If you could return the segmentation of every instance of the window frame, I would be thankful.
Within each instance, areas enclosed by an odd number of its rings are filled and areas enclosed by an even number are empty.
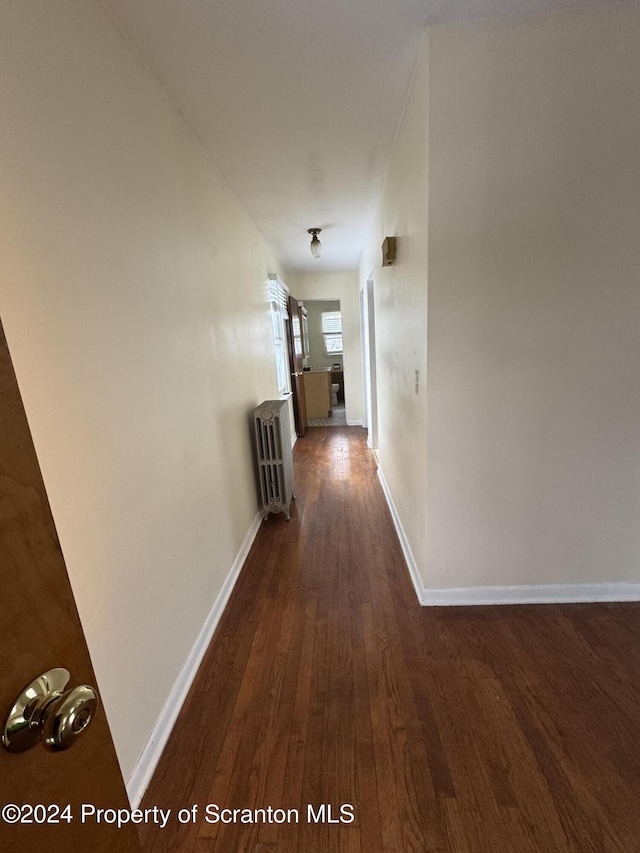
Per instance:
[[[344,347],[342,328],[342,312],[341,311],[325,311],[321,312],[321,323],[324,346],[324,354],[328,357],[332,356],[343,355]],[[331,342],[339,342],[339,349],[332,349],[327,345]]]

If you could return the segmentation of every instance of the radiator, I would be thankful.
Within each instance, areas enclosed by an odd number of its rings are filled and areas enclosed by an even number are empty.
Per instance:
[[[270,400],[264,402],[254,410],[255,439],[258,467],[258,479],[261,503],[265,521],[270,513],[283,512],[290,520],[290,501],[295,498],[294,485],[293,463],[289,414],[289,405],[287,400]]]

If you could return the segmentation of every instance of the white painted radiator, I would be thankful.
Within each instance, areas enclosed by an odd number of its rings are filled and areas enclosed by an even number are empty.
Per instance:
[[[260,496],[265,521],[270,513],[284,512],[288,520],[290,519],[290,501],[295,498],[293,465],[288,400],[268,400],[254,409],[255,440],[258,466],[258,476]]]

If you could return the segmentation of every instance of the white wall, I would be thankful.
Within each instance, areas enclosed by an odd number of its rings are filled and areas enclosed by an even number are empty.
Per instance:
[[[264,285],[270,272],[282,273],[267,246],[154,81],[138,61],[98,1],[25,2],[3,2],[0,36],[0,153],[0,308],[74,591],[125,777],[130,775],[175,680],[258,512],[247,415],[254,405],[277,393],[269,308]]]
[[[431,35],[429,387],[429,509],[427,577],[433,587],[640,580],[640,375],[637,368],[640,349],[640,157],[640,10],[617,8],[435,29]]]
[[[352,425],[362,424],[363,415],[362,376],[362,364],[360,330],[358,275],[354,272],[312,273],[296,273],[289,276],[291,294],[298,300],[335,299],[340,301],[343,329],[343,363],[345,390],[345,405],[347,422]]]
[[[640,348],[640,158],[640,10],[621,6],[599,11],[585,11],[431,28],[427,39],[360,271],[362,283],[373,264],[382,233],[398,235],[398,263],[388,270],[375,269],[379,349],[381,464],[425,587],[434,587],[640,581],[640,381],[637,367]],[[424,359],[427,264],[428,272],[428,432],[425,405],[411,395],[412,368]],[[423,482],[428,484],[426,538],[421,538],[414,500],[424,513]]]
[[[425,545],[427,464],[427,407],[426,378],[427,350],[428,218],[428,36],[415,72],[413,85],[360,263],[360,282],[363,287],[373,270],[376,331],[376,356],[378,412],[378,448],[380,469],[399,515],[409,547],[417,566],[424,568],[426,556]],[[386,235],[397,238],[397,260],[393,266],[381,267],[381,246]],[[416,394],[416,371],[418,371],[418,389]]]

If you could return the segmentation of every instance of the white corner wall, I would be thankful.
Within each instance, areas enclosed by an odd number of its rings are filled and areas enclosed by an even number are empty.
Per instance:
[[[429,48],[428,33],[424,41],[401,124],[362,256],[359,269],[361,286],[373,275],[376,340],[379,469],[388,499],[394,508],[408,562],[417,583],[423,577],[426,557],[427,408],[427,313],[428,259],[428,65]],[[397,261],[391,266],[381,267],[381,246],[386,236],[397,237]]]
[[[638,597],[640,574],[640,380],[637,367],[640,344],[640,158],[640,9],[619,5],[611,8],[429,28],[360,268],[361,285],[373,268],[376,292],[381,472],[418,591],[424,603]],[[398,236],[398,262],[381,270],[377,254],[384,235]],[[427,384],[414,394],[413,370],[427,364]]]
[[[4,2],[0,32],[0,159],[0,308],[72,584],[125,778],[129,779],[211,609],[254,526],[257,510],[248,417],[255,404],[277,393],[269,308],[264,285],[271,271],[282,274],[271,251],[97,0]],[[144,685],[145,699],[131,704]]]
[[[347,422],[352,425],[362,424],[363,417],[362,364],[360,332],[359,286],[357,271],[349,272],[317,273],[296,273],[289,276],[291,294],[298,300],[331,299],[340,299],[343,325],[343,364],[345,388],[345,405]]]
[[[563,13],[433,29],[430,45],[429,387],[427,585],[434,588],[640,581],[640,283],[640,156],[640,9],[620,6],[604,10]]]

